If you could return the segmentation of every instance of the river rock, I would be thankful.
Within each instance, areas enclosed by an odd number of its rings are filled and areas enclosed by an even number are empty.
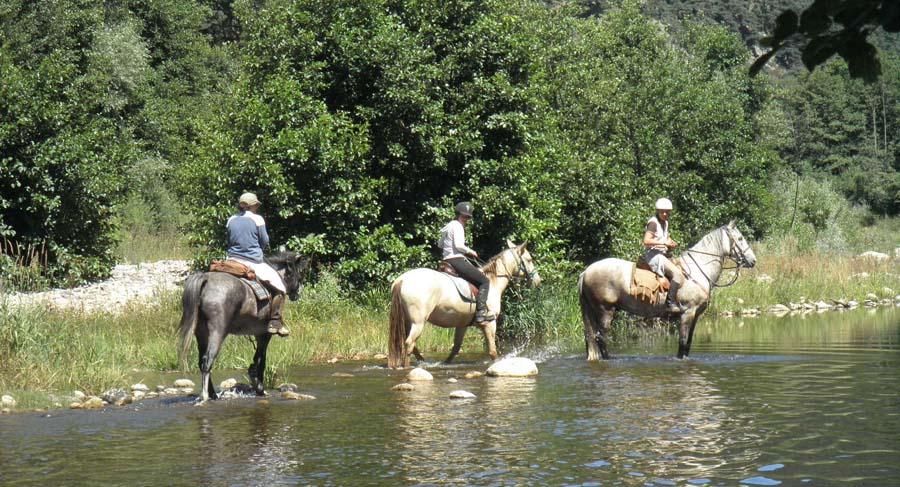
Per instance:
[[[821,300],[815,303],[815,305],[816,309],[823,310],[825,310],[833,308],[834,306],[825,302]]]
[[[888,260],[889,256],[884,253],[873,251],[867,251],[858,255],[859,258],[875,260],[876,261],[881,261]]]
[[[456,383],[459,381],[456,378],[452,377],[450,378],[448,378],[447,382],[450,383]]]
[[[76,402],[71,402],[69,406],[70,409],[82,409],[83,407],[83,403],[80,401],[74,401]]]
[[[159,393],[164,393],[164,392],[167,388],[167,386],[163,385],[157,385],[156,388],[156,392]]]
[[[124,399],[128,394],[124,389],[118,388],[114,388],[106,391],[100,396],[104,401],[110,404],[118,404],[119,401]]]
[[[760,313],[758,308],[746,308],[741,310],[741,316],[755,316],[759,314]]]
[[[104,401],[100,397],[94,396],[88,396],[82,403],[82,409],[101,409],[104,405]]]
[[[380,353],[378,353],[373,356],[373,359],[378,360],[383,360],[388,358],[386,354]]]
[[[766,310],[771,313],[785,313],[790,311],[789,307],[783,304],[776,304],[772,306]]]
[[[469,379],[478,378],[483,376],[484,375],[482,372],[478,371],[469,371],[471,372],[467,372],[464,376],[464,378]]]
[[[172,387],[168,388],[165,388],[162,392],[161,394],[170,395],[178,395],[181,391],[177,388]]]
[[[10,395],[3,395],[0,399],[0,407],[11,408],[15,407],[17,403],[15,399]]]
[[[131,392],[135,392],[139,391],[145,393],[149,392],[150,390],[148,386],[142,383],[138,383],[131,386]]]
[[[147,393],[145,397],[145,398],[149,399],[158,397],[159,395],[159,393],[151,391],[152,392]]]
[[[851,308],[855,308],[859,306],[859,302],[854,300],[851,300],[847,302],[847,307],[853,309]]]
[[[73,390],[72,397],[73,397],[80,402],[84,400],[86,398],[86,394],[79,390],[75,390],[74,392]]]
[[[450,392],[449,397],[452,399],[471,399],[476,398],[476,395],[470,392],[463,390],[457,390]]]
[[[501,360],[493,364],[487,369],[486,374],[490,376],[497,377],[505,376],[508,377],[521,377],[537,375],[538,369],[534,361],[523,357],[513,357]]]
[[[411,381],[433,381],[433,375],[426,370],[418,367],[411,370],[407,375],[407,379]]]
[[[173,386],[176,388],[194,388],[195,386],[194,382],[189,379],[179,379],[174,381]]]
[[[401,391],[406,392],[415,390],[415,386],[413,384],[407,383],[401,383],[392,387],[391,390],[396,391]]]
[[[298,388],[299,387],[295,384],[291,383],[282,383],[276,388],[280,392],[297,392]]]
[[[312,400],[316,399],[315,396],[305,394],[301,394],[293,391],[286,391],[281,394],[282,399],[291,400]]]
[[[790,310],[799,310],[803,308],[803,305],[798,303],[790,302],[789,301],[788,306]]]
[[[867,301],[868,300],[873,301],[878,299],[877,295],[873,293],[869,292],[871,293],[867,293],[865,297]]]
[[[143,399],[148,393],[143,391],[133,391],[132,396],[133,401],[139,401]]]
[[[237,380],[234,378],[228,378],[230,379],[223,380],[220,384],[220,389],[223,390],[231,389],[237,385]]]

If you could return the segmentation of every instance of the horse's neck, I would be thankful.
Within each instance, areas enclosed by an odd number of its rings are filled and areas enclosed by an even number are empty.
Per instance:
[[[483,272],[489,280],[491,289],[496,289],[499,295],[502,295],[509,284],[512,277],[508,272],[506,264],[501,257],[495,264],[492,271],[487,270]]]
[[[725,250],[721,240],[711,235],[708,235],[690,249],[690,258],[686,258],[682,255],[682,262],[687,263],[695,280],[699,281],[707,286],[707,291],[711,291],[721,274],[725,258]],[[717,235],[721,232],[717,229],[716,233]],[[703,281],[709,279],[704,283]]]

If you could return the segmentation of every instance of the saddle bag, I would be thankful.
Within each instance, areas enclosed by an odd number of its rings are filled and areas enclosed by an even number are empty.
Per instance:
[[[211,272],[222,272],[234,275],[235,276],[245,278],[252,281],[256,279],[256,276],[254,271],[243,263],[233,260],[228,259],[223,261],[217,260],[212,260],[209,270]]]
[[[664,277],[660,277],[651,271],[642,269],[636,266],[633,269],[633,275],[630,293],[634,298],[654,306],[658,304],[669,288],[669,281]]]

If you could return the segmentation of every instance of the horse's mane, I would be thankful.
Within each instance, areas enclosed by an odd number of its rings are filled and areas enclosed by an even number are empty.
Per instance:
[[[694,249],[699,247],[710,239],[716,236],[718,231],[723,229],[728,225],[720,225],[709,231],[704,234],[702,238],[687,250]]]
[[[513,249],[504,249],[504,250],[495,255],[483,264],[480,268],[483,273],[488,274],[497,275],[497,265],[502,255],[508,250],[515,250]]]
[[[289,264],[297,259],[297,253],[290,251],[280,251],[273,254],[268,255],[264,257],[265,262],[271,266],[284,266]]]

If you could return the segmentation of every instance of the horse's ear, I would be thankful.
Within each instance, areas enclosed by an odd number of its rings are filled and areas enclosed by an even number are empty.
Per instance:
[[[735,220],[732,219],[729,223],[728,226],[729,229],[734,229],[735,227]]]
[[[525,251],[528,244],[528,242],[527,240],[518,246],[520,251]]]
[[[516,246],[511,240],[507,239],[507,245],[509,249],[517,248],[516,247]]]

